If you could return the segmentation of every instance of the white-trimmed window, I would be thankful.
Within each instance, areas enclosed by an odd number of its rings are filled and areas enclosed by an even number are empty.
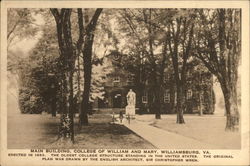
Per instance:
[[[183,79],[181,77],[181,73],[179,73],[179,79]]]
[[[200,100],[201,104],[204,104],[205,103],[204,94],[203,92],[200,92]]]
[[[113,80],[113,82],[120,82],[120,76],[115,76]]]
[[[148,95],[147,91],[144,91],[143,94],[142,99],[142,103],[148,103]]]
[[[133,82],[134,78],[133,75],[128,75],[127,82]]]
[[[174,102],[176,105],[177,101],[177,92],[175,92],[174,95]]]
[[[165,74],[164,77],[164,82],[165,82],[169,81],[170,77],[170,74]]]
[[[167,88],[164,92],[164,103],[170,103],[170,90],[168,89]]]
[[[190,88],[187,92],[187,99],[192,99],[192,90]]]

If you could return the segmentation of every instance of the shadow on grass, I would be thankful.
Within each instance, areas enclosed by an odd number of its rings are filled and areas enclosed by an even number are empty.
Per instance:
[[[81,130],[82,131],[77,131],[78,134],[82,133],[89,134],[96,134],[101,135],[106,134],[121,135],[125,135],[134,134],[133,132],[126,127],[122,125],[117,124],[103,123],[92,123],[88,126],[83,126]]]
[[[89,126],[82,126],[80,131],[78,125],[79,118],[74,118],[75,143],[72,145],[68,145],[68,146],[64,144],[58,145],[58,134],[60,122],[60,116],[53,118],[48,115],[35,115],[37,116],[29,115],[25,115],[15,116],[9,119],[8,124],[8,148],[13,149],[24,149],[37,148],[56,149],[60,148],[64,149],[73,148],[95,149],[104,148],[112,149],[127,148],[136,149],[154,148],[151,144],[140,137],[124,126],[122,125],[109,123],[112,121],[112,116],[109,114],[96,114],[89,117]]]
[[[89,125],[87,126],[82,126],[80,130],[79,131],[78,123],[77,123],[79,119],[75,118],[74,122],[75,126],[74,125],[75,133],[75,142],[74,144],[69,146],[61,145],[57,146],[56,142],[52,144],[47,146],[46,148],[72,148],[97,149],[101,148],[110,149],[128,148],[133,149],[140,149],[155,148],[152,144],[143,139],[133,132],[126,127],[122,125],[110,123],[112,121],[112,117],[108,114],[96,114],[89,117]],[[56,127],[52,125],[53,127],[52,128]]]

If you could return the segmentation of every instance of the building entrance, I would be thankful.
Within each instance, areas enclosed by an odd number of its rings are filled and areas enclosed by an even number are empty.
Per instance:
[[[106,100],[104,98],[103,100],[98,98],[98,108],[104,108],[108,107]]]
[[[122,97],[120,93],[115,93],[113,97],[113,108],[121,108],[122,106]]]

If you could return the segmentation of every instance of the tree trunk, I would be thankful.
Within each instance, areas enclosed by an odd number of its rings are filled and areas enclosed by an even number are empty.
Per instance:
[[[143,83],[141,76],[142,78],[142,65],[140,65],[139,70],[138,69],[135,75],[136,77],[135,76],[134,81],[137,91],[138,94],[137,95],[138,106],[139,110],[139,114],[143,114],[141,113],[145,112],[145,109],[142,102],[142,97],[144,93],[145,89],[145,83]]]
[[[177,119],[176,123],[181,124],[185,123],[184,119],[183,114],[185,107],[184,108],[185,102],[185,96],[183,91],[183,87],[181,87],[181,86],[177,84]]]
[[[69,73],[69,81],[68,79],[69,83],[68,81],[69,88],[68,86],[69,90],[69,112],[71,123],[72,123],[70,127],[71,139],[72,142],[74,142],[74,110],[75,112],[74,108],[73,104],[74,106],[73,91],[73,73],[75,72],[71,71]]]
[[[62,105],[61,120],[59,130],[59,139],[64,142],[62,142],[63,144],[68,143],[70,144],[74,142],[74,133],[73,110],[73,75],[75,59],[71,32],[71,20],[70,22],[71,13],[72,9],[50,9],[52,13],[55,18],[57,30],[58,43],[59,47],[60,57],[60,61],[59,65],[62,70],[60,77],[62,81],[61,83]]]
[[[202,116],[203,114],[203,110],[202,97],[202,90],[199,90],[199,115]]]
[[[78,63],[76,64],[78,65],[77,76],[78,92],[77,100],[78,108],[78,112],[80,115],[82,108],[81,109],[82,106],[82,102],[81,104],[82,99],[81,101],[81,95],[80,97],[81,93],[81,89],[80,84],[81,77],[80,72],[81,72],[80,67],[80,53],[78,49],[77,60]],[[81,126],[81,123],[79,123],[80,125],[78,126]]]
[[[87,116],[89,109],[89,101],[91,84],[92,66],[92,48],[94,35],[92,34],[89,35],[91,36],[87,36],[86,42],[87,42],[84,47],[83,53],[84,57],[83,56],[84,60],[83,59],[84,63],[84,89],[82,97],[83,98],[82,103],[82,110],[80,114],[80,120],[79,118],[80,125],[88,125],[88,114]]]
[[[155,114],[155,119],[161,119],[161,92],[162,94],[161,90],[161,86],[158,82],[157,80],[156,73],[155,74],[155,78],[154,93],[154,97],[155,97],[153,101],[153,103]]]
[[[57,89],[56,91],[55,87],[53,87],[49,90],[51,91],[50,94],[51,92],[50,97],[51,95],[50,103],[51,113],[52,117],[56,117],[56,111],[57,101],[56,103],[57,99],[57,94],[56,96],[57,92]]]
[[[155,99],[154,103],[155,111],[155,118],[157,119],[161,119],[161,105],[160,98],[161,94],[160,96],[161,91],[160,93],[160,88],[158,87],[156,87],[155,94]]]
[[[221,84],[224,97],[225,103],[226,113],[227,119],[226,126],[225,130],[228,131],[238,131],[239,129],[239,115],[237,103],[237,93],[236,84],[232,85],[231,88],[227,88],[225,84]]]
[[[92,63],[92,49],[94,37],[94,32],[96,27],[97,21],[103,9],[97,8],[91,20],[87,26],[86,29],[86,34],[84,47],[82,53],[83,51],[84,71],[84,89],[82,97],[82,109],[80,113],[79,122],[80,126],[83,125],[88,125],[88,116],[87,114],[90,107],[89,105],[89,101],[91,84]],[[89,15],[85,14],[85,21],[87,24],[88,20],[88,16]]]
[[[87,115],[81,115],[83,114],[82,110],[83,100],[81,100],[81,88],[80,84],[81,78],[80,59],[80,57],[82,50],[82,46],[84,42],[84,31],[83,16],[82,9],[80,8],[77,9],[78,16],[78,20],[79,36],[77,43],[77,68],[78,66],[77,72],[77,76],[78,92],[77,101],[78,99],[78,104],[79,122],[79,128],[81,128],[81,126],[84,121],[88,123]],[[89,20],[84,20],[87,21]]]
[[[218,15],[211,20],[209,20],[204,11],[202,19],[206,22],[214,21],[215,24],[214,29],[209,29],[205,26],[203,30],[207,35],[199,39],[202,43],[198,42],[197,44],[198,56],[209,70],[212,73],[216,76],[219,81],[224,97],[226,112],[227,120],[226,127],[226,131],[239,131],[239,115],[237,103],[237,86],[238,70],[239,62],[241,55],[241,17],[241,11],[237,9],[218,9],[215,11]],[[209,51],[205,53],[200,49],[203,47]],[[217,31],[218,29],[218,34],[215,33],[214,32],[215,28]],[[218,35],[214,37],[210,37],[215,34]],[[201,45],[205,45],[201,47]]]
[[[52,117],[56,117],[56,100],[53,99],[51,105],[51,111]],[[55,98],[55,97],[54,96],[54,98]]]
[[[137,89],[136,87],[138,93],[137,96],[139,112],[139,114],[142,114],[145,110],[143,108],[142,98],[144,89],[144,86],[143,85],[139,83],[140,84],[136,84]]]
[[[69,73],[66,73],[64,79],[63,78],[62,92],[62,96],[63,100],[62,105],[63,103],[63,108],[60,119],[59,137],[60,141],[65,141],[70,144],[74,142],[73,122],[73,117],[71,101],[70,100],[71,98],[69,90],[70,90],[70,77]]]

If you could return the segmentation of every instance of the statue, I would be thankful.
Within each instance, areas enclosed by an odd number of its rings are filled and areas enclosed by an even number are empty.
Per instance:
[[[135,106],[136,99],[136,95],[135,92],[131,91],[133,90],[131,88],[127,95],[127,101],[128,105],[133,106]]]
[[[126,113],[127,117],[128,115],[132,117],[135,115],[135,108],[136,100],[136,96],[135,91],[134,93],[132,89],[130,89],[126,97],[127,97],[127,101],[128,105],[126,107]]]

